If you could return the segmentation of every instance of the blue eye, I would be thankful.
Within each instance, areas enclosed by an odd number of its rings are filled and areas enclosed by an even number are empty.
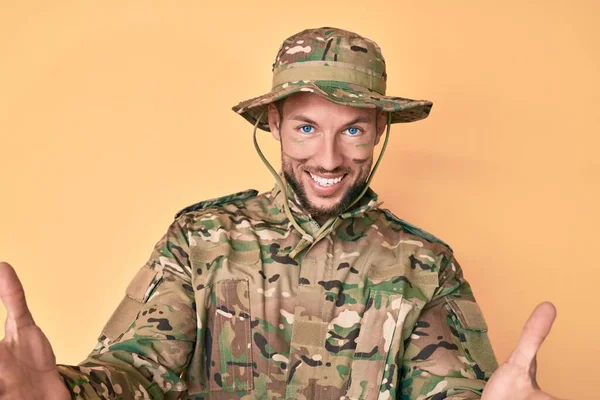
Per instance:
[[[309,125],[304,125],[300,127],[301,132],[306,134],[313,133],[314,129],[315,128]]]
[[[349,135],[354,136],[355,136],[361,132],[361,130],[359,128],[355,127],[351,127],[346,130]]]

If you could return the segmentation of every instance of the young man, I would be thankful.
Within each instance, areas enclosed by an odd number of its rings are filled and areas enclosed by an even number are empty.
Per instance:
[[[487,334],[487,326],[449,245],[378,207],[377,196],[368,186],[378,164],[373,162],[374,149],[392,123],[414,121],[427,117],[432,102],[385,96],[386,68],[380,49],[374,42],[351,32],[327,27],[302,31],[283,42],[275,60],[272,92],[241,103],[233,109],[258,128],[269,130],[282,146],[282,174],[273,173],[277,184],[271,192],[260,194],[251,190],[195,204],[181,211],[127,289],[127,294],[103,330],[98,346],[80,366],[56,366],[49,343],[33,322],[14,271],[6,264],[0,266],[0,295],[8,309],[7,338],[0,345],[0,398],[160,399],[164,398],[245,399],[477,399],[497,365]],[[484,395],[490,399],[546,398],[535,383],[535,355],[553,320],[554,308],[546,303],[534,313],[512,358],[495,373]]]

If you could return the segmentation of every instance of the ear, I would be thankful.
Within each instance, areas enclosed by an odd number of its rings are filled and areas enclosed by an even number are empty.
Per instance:
[[[279,111],[276,106],[271,102],[268,106],[268,120],[270,131],[273,137],[279,142],[281,137],[280,132],[280,125],[281,123]]]
[[[384,131],[386,130],[387,124],[387,112],[381,111],[377,111],[377,121],[376,125],[377,129],[375,143],[376,146],[378,144]]]

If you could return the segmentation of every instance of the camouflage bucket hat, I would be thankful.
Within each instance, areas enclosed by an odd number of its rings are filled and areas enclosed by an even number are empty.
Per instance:
[[[432,102],[425,100],[415,100],[399,97],[385,96],[387,77],[385,63],[381,50],[376,43],[355,33],[339,29],[325,27],[316,29],[308,29],[294,35],[284,41],[277,54],[273,67],[273,76],[272,89],[269,93],[240,103],[232,109],[254,125],[260,116],[264,115],[257,127],[263,130],[269,131],[266,113],[269,104],[277,101],[297,92],[311,92],[326,98],[336,104],[359,107],[380,109],[391,113],[391,123],[410,122],[426,118],[431,110]]]

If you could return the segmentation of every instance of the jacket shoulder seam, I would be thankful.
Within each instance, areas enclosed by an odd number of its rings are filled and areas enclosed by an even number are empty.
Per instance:
[[[236,202],[244,201],[257,196],[258,191],[254,189],[250,189],[248,190],[242,191],[227,195],[210,199],[204,200],[198,202],[183,208],[175,214],[175,219],[186,213],[214,207],[222,206],[228,204]]]

